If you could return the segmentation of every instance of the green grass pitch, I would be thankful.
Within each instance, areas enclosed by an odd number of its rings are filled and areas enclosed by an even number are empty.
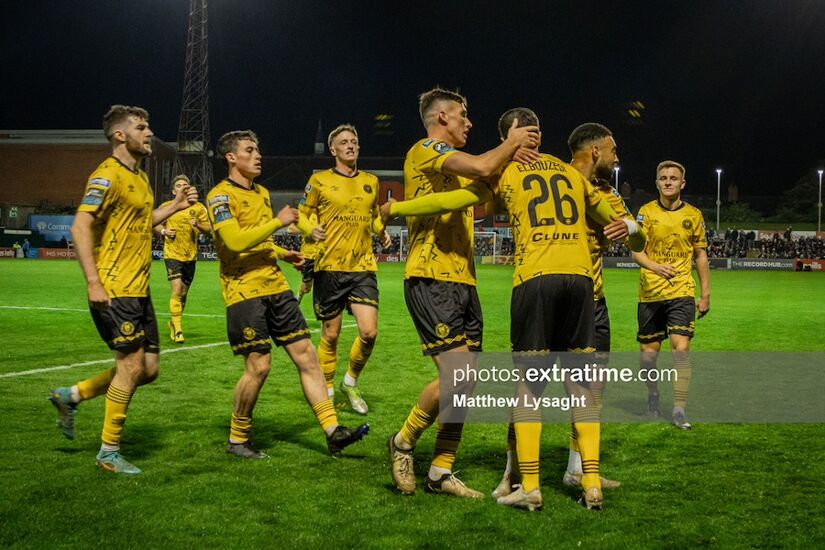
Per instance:
[[[46,400],[48,388],[75,383],[108,367],[110,354],[97,335],[85,306],[85,285],[75,261],[0,261],[0,484],[0,547],[127,547],[131,548],[232,547],[362,547],[367,548],[480,547],[765,547],[825,546],[824,505],[818,501],[825,477],[825,428],[821,425],[697,425],[692,432],[680,432],[665,424],[608,424],[603,428],[602,473],[625,483],[621,489],[606,493],[605,511],[588,513],[560,483],[566,462],[568,425],[545,425],[542,450],[543,512],[530,514],[497,506],[491,498],[473,502],[423,493],[405,498],[391,489],[384,439],[399,428],[423,385],[434,376],[434,364],[420,355],[418,341],[403,302],[401,264],[380,266],[381,311],[378,343],[360,382],[370,407],[371,436],[336,460],[327,455],[323,436],[301,394],[297,374],[282,351],[274,351],[273,369],[255,411],[254,442],[273,456],[269,461],[246,462],[224,454],[233,389],[243,367],[227,346],[216,263],[200,262],[184,318],[186,344],[175,347],[161,327],[162,342],[163,354],[158,382],[139,390],[132,401],[122,446],[125,455],[145,471],[138,477],[116,477],[94,468],[103,411],[103,398],[81,404],[76,421],[77,440],[66,441],[56,428],[54,410]],[[699,321],[693,349],[701,351],[823,351],[825,273],[712,272],[711,314]],[[467,485],[489,494],[497,483],[504,461],[505,426],[471,425],[466,427],[456,466]],[[507,351],[511,271],[508,267],[482,266],[479,270],[479,292],[485,315],[485,351]],[[634,351],[637,271],[613,270],[605,274],[616,351]],[[162,264],[154,263],[151,284],[160,325],[165,325],[169,291]],[[415,451],[419,480],[426,474],[435,434],[430,429]],[[347,317],[339,349],[338,384],[355,330]],[[361,418],[344,410],[341,423],[354,426]],[[68,369],[11,374],[83,363]],[[288,276],[294,289],[299,275],[289,268]],[[305,300],[304,313],[311,316],[311,305]]]

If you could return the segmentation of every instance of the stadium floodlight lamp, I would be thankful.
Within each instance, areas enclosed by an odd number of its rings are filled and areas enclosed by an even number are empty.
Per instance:
[[[718,235],[720,228],[720,210],[721,202],[720,198],[721,180],[721,175],[722,171],[721,167],[716,169],[717,177],[717,188],[716,211],[716,232]]]

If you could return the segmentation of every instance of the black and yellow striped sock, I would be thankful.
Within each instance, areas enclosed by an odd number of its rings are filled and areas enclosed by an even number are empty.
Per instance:
[[[337,345],[333,345],[325,338],[321,336],[317,352],[319,363],[325,379],[326,386],[329,390],[334,387],[334,379],[337,363]]]
[[[229,442],[238,444],[245,443],[249,440],[252,427],[252,420],[251,416],[238,415],[233,412],[231,420]]]
[[[122,430],[126,420],[128,405],[135,390],[127,390],[109,385],[106,395],[104,420],[102,434],[102,443],[108,447],[118,448],[121,437]]]
[[[433,459],[431,465],[437,468],[441,468],[451,471],[455,461],[457,449],[460,444],[463,428],[463,424],[453,423],[447,423],[441,425],[437,431]]]
[[[423,432],[432,425],[438,414],[429,414],[416,404],[411,411],[400,431],[401,438],[413,448]]]
[[[347,373],[352,378],[357,380],[366,363],[371,355],[374,347],[374,342],[368,342],[359,335],[355,340],[350,351],[349,360],[349,365]]]
[[[539,476],[540,442],[542,428],[540,412],[527,409],[515,409],[513,414],[519,470],[521,475],[522,487],[525,492],[529,493],[540,486]]]
[[[311,405],[313,411],[322,429],[328,434],[338,426],[338,421],[336,412],[332,402],[330,399],[326,399]]]
[[[582,478],[581,485],[584,490],[594,487],[601,488],[599,473],[600,435],[600,421],[598,409],[594,406],[578,408],[572,410],[573,427],[577,434],[582,463]]]
[[[691,362],[688,353],[674,353],[676,375],[677,377],[673,384],[674,407],[684,409],[686,405],[692,372]]]
[[[77,383],[78,393],[81,400],[87,400],[106,393],[116,373],[116,368],[113,367],[93,377]]]

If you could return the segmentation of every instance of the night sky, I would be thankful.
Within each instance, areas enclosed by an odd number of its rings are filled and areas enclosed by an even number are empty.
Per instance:
[[[461,90],[469,98],[469,115],[474,124],[466,150],[477,154],[497,143],[496,121],[501,112],[513,106],[533,107],[543,121],[544,149],[567,160],[566,136],[579,123],[597,120],[611,127],[619,144],[622,178],[635,186],[652,186],[656,162],[669,157],[684,163],[691,192],[715,193],[717,167],[724,168],[723,183],[737,183],[740,195],[777,194],[825,164],[825,2],[813,0],[724,1],[520,2],[393,2],[210,0],[210,101],[212,141],[225,131],[250,127],[259,134],[266,155],[311,155],[319,116],[325,132],[341,122],[353,122],[360,130],[363,156],[403,156],[410,145],[425,134],[417,115],[417,95],[436,84]],[[101,115],[112,102],[146,106],[156,135],[175,142],[183,83],[188,0],[48,1],[4,2],[0,33],[3,75],[0,129],[99,128]],[[390,136],[376,130],[374,115],[393,114]],[[627,113],[635,100],[643,104],[636,119]]]

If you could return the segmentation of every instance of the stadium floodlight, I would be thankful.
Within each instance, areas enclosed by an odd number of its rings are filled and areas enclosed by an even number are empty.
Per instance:
[[[819,182],[818,205],[818,215],[817,232],[821,232],[821,224],[822,202],[822,186],[823,170],[819,168],[818,172]]]
[[[614,167],[615,181],[615,188],[618,192],[619,190],[619,173],[620,169],[619,165]]]
[[[722,171],[721,167],[716,169],[717,177],[717,187],[716,210],[716,233],[718,234],[720,230],[720,210],[721,202],[720,198],[721,180],[721,175]]]

